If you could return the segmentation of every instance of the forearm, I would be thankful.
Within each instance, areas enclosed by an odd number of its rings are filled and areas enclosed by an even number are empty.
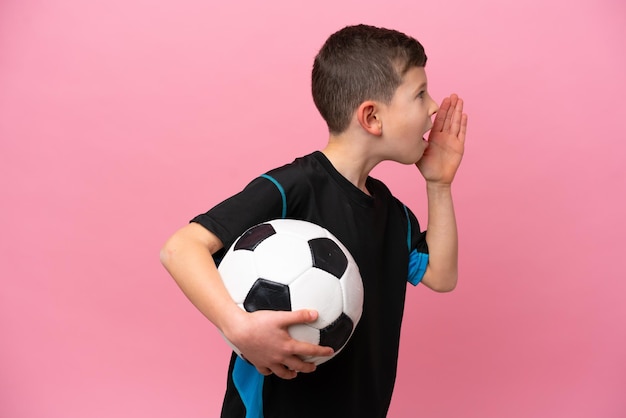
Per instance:
[[[225,287],[212,257],[215,252],[222,248],[222,241],[199,225],[192,223],[178,231],[167,241],[160,253],[162,263],[188,298],[224,335],[227,339],[241,351],[241,355],[257,367],[258,371],[263,374],[273,373],[283,378],[294,378],[298,372],[313,372],[316,364],[304,362],[303,357],[321,357],[333,355],[332,348],[294,340],[287,331],[291,325],[312,322],[317,319],[317,313],[308,309],[286,312],[260,310],[249,314],[238,307]]]
[[[213,260],[211,252],[215,252],[219,246],[202,238],[196,237],[193,233],[195,228],[202,228],[201,226],[192,224],[175,233],[166,243],[160,253],[161,262],[176,282],[186,296],[198,310],[218,328],[223,332],[228,325],[226,320],[231,319],[242,311],[235,304],[224,286],[216,266]]]
[[[450,184],[443,185],[427,182],[428,208],[428,221],[426,239],[429,250],[429,263],[423,280],[424,284],[434,290],[443,292],[453,290],[456,286],[458,274],[458,234],[455,214]]]

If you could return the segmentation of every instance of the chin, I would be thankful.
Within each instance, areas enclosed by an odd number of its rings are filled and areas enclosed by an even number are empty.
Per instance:
[[[424,149],[420,151],[422,152],[416,153],[411,155],[410,158],[411,161],[408,163],[406,164],[415,164],[419,161],[421,160],[424,155],[425,149]]]
[[[407,165],[411,165],[415,164],[422,158],[423,154],[424,153],[420,153],[418,156],[412,155],[406,155],[396,161],[402,164]]]

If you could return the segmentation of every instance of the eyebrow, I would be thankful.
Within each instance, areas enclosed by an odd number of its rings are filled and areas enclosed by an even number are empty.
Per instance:
[[[427,86],[427,82],[423,82],[414,90],[414,94],[416,94],[423,90],[425,90]]]

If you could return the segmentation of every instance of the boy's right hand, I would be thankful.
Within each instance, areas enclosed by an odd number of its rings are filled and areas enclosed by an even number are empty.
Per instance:
[[[285,379],[291,379],[296,377],[298,372],[308,373],[313,372],[316,368],[315,364],[303,361],[301,357],[308,356],[329,356],[333,354],[333,349],[296,340],[290,336],[288,329],[291,325],[314,322],[318,316],[317,312],[312,310],[284,311],[258,311],[250,313],[241,310],[241,314],[237,315],[229,320],[228,329],[222,330],[227,339],[235,345],[241,352],[242,356],[256,367],[259,372],[264,375],[274,374]]]

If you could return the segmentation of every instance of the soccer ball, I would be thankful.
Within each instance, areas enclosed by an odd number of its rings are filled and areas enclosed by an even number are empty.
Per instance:
[[[226,288],[236,303],[243,309],[249,312],[260,310],[287,311],[312,308],[318,312],[318,319],[312,323],[292,325],[289,329],[290,335],[295,339],[334,348],[334,355],[327,357],[307,357],[303,360],[319,365],[329,360],[341,351],[351,336],[362,314],[363,302],[363,285],[357,264],[343,244],[328,231],[320,226],[306,221],[287,219],[278,219],[256,225],[242,234],[226,252],[218,268]],[[230,341],[225,340],[237,354],[242,354]]]

